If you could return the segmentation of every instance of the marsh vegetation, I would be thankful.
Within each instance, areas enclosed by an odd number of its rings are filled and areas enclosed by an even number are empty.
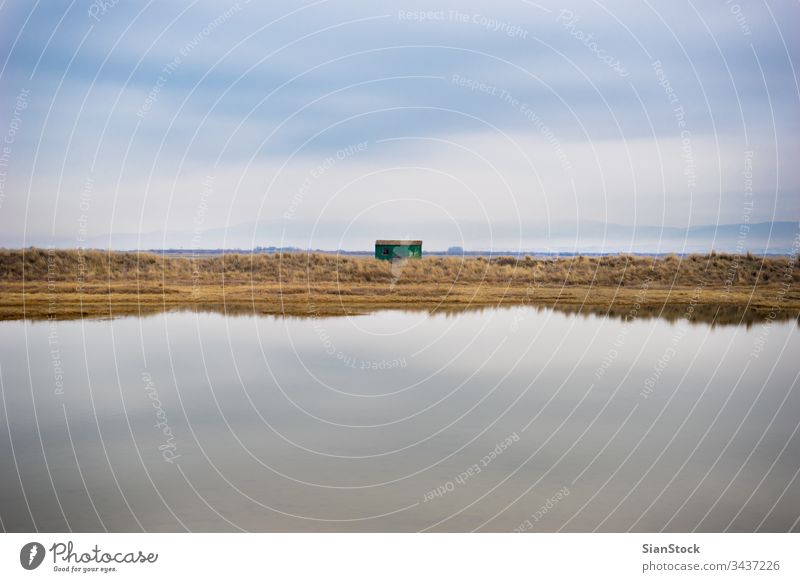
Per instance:
[[[363,313],[385,308],[452,310],[499,305],[539,305],[586,312],[626,313],[626,306],[641,305],[641,313],[680,312],[681,305],[698,305],[697,313],[713,318],[720,312],[752,314],[772,310],[778,318],[795,317],[800,304],[800,268],[795,257],[766,257],[720,254],[651,257],[630,255],[578,256],[550,258],[500,256],[491,258],[433,257],[394,263],[369,258],[316,253],[252,254],[227,254],[216,256],[176,256],[148,253],[44,249],[0,250],[0,319],[101,317],[181,309],[199,309],[224,312],[301,315],[335,315]]]

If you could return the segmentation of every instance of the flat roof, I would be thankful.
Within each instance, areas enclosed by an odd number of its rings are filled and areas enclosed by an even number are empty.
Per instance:
[[[378,245],[422,245],[422,240],[376,240],[375,244]]]

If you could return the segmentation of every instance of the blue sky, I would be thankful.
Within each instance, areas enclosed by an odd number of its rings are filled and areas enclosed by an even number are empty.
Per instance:
[[[422,237],[430,248],[524,248],[551,244],[557,233],[565,244],[584,245],[579,232],[596,223],[673,226],[800,219],[798,48],[798,5],[793,2],[337,2],[135,2],[131,1],[7,2],[0,9],[0,140],[0,245],[125,246],[291,245],[322,248],[368,248],[374,238]]]

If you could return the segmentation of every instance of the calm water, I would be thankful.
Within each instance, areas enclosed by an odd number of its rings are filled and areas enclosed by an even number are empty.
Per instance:
[[[108,321],[0,322],[2,397],[0,419],[0,518],[5,531],[80,531],[275,531],[628,531],[797,531],[800,512],[800,390],[800,335],[796,321],[738,326],[674,323],[656,319],[631,321],[523,308],[448,315],[388,311],[355,318],[316,319],[231,317],[215,314],[176,313]]]

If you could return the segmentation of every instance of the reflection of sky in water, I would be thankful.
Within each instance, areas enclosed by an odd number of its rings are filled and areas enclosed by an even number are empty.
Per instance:
[[[453,315],[389,312],[353,318],[287,319],[178,314],[108,321],[58,322],[52,344],[49,323],[12,322],[0,324],[0,344],[4,405],[0,431],[0,514],[7,530],[184,530],[420,530],[512,530],[528,519],[532,530],[692,530],[786,530],[797,526],[799,446],[795,432],[800,396],[792,392],[800,368],[790,355],[800,353],[796,321],[772,324],[758,359],[750,356],[765,328],[691,326],[654,319],[629,323],[541,310],[510,309]],[[537,521],[530,517],[565,486],[571,492]],[[55,395],[54,355],[63,369],[64,395]],[[492,456],[495,445],[515,433],[520,439]],[[476,463],[481,471],[457,479]],[[646,382],[653,388],[647,399],[640,394]],[[159,422],[173,435],[171,439],[153,425]],[[428,494],[444,486],[444,496]],[[177,455],[171,464],[163,455]]]

